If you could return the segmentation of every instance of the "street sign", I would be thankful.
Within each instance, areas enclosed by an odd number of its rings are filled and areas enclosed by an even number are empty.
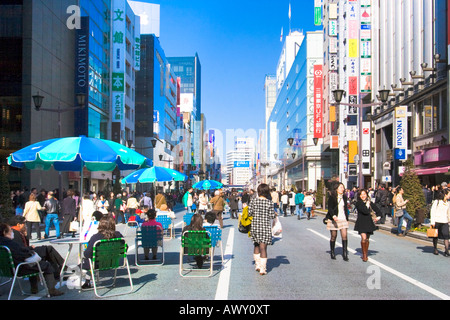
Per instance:
[[[406,156],[407,156],[406,150],[402,149],[395,149],[395,159],[398,160],[407,160]]]
[[[357,165],[355,165],[349,164],[349,176],[358,176],[358,174]]]

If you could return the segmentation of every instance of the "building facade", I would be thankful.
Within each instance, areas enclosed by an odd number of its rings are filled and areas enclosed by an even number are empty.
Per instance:
[[[271,182],[281,190],[288,189],[293,185],[300,189],[316,190],[320,177],[329,175],[328,168],[322,167],[321,156],[321,130],[316,130],[317,124],[315,119],[322,118],[321,101],[319,96],[319,104],[315,103],[318,94],[315,90],[315,71],[318,66],[320,70],[323,63],[323,53],[322,49],[323,35],[321,31],[307,33],[298,50],[297,55],[279,93],[268,124],[269,130],[268,134],[270,142],[269,149],[271,164]],[[292,138],[292,146],[287,141]],[[319,121],[319,129],[321,129],[321,121]],[[317,145],[314,143],[316,137]]]
[[[58,126],[57,107],[66,108],[75,107],[75,64],[75,32],[67,28],[65,10],[60,9],[71,6],[74,1],[64,0],[58,2],[19,0],[9,0],[0,2],[0,39],[2,44],[0,48],[0,106],[2,117],[0,131],[0,142],[1,168],[6,172],[12,189],[39,187],[48,188],[57,188],[58,173],[53,170],[46,172],[12,168],[5,163],[9,154],[38,141],[73,135],[74,127],[74,112],[61,113],[61,125]],[[34,105],[32,96],[38,93],[44,97],[42,108],[55,109],[55,112],[36,111]],[[63,183],[67,185],[67,175],[63,174]]]

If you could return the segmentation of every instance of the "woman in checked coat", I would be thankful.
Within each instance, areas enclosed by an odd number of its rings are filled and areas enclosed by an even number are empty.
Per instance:
[[[253,218],[251,226],[251,238],[254,244],[254,256],[256,271],[263,275],[267,274],[266,268],[267,262],[267,246],[272,244],[272,221],[276,216],[273,203],[270,199],[271,199],[269,186],[265,184],[261,184],[257,189],[258,197],[252,201],[249,206],[249,216]]]

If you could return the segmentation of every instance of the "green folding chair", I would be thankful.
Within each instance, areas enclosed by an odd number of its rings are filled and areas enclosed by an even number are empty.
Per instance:
[[[49,291],[45,281],[45,279],[39,263],[35,262],[24,262],[19,264],[15,267],[10,249],[5,246],[0,246],[0,278],[8,278],[10,279],[0,283],[0,286],[6,285],[12,281],[10,291],[8,296],[8,300],[11,300],[12,293],[17,279],[19,279],[18,281],[20,289],[23,295],[32,295],[31,293],[29,294],[24,291],[20,280],[34,276],[39,276],[41,284],[43,285],[46,291],[48,297],[50,297]],[[19,275],[20,268],[26,265],[32,266],[37,265],[39,271],[34,273],[26,274]]]
[[[123,295],[131,293],[133,290],[133,284],[127,256],[127,245],[124,239],[118,238],[119,239],[101,240],[95,242],[93,249],[93,257],[89,259],[91,276],[93,282],[95,295],[100,298],[110,297]],[[106,294],[100,295],[97,289],[114,287],[116,282],[118,269],[123,269],[127,269],[130,286],[130,290],[126,292],[108,295]],[[108,285],[100,286],[100,272],[108,271],[110,270],[114,270],[114,274],[112,283]]]
[[[213,259],[211,243],[211,239],[206,231],[185,231],[182,235],[181,242],[180,257],[180,261],[179,272],[182,277],[196,277],[200,278],[211,277],[213,270]],[[210,265],[209,270],[209,274],[203,275],[188,275],[192,272],[202,271],[206,270],[204,269],[185,268],[184,261],[184,256],[205,256],[205,254],[209,256]]]
[[[135,243],[135,262],[136,266],[159,266],[164,265],[165,260],[164,245],[164,231],[162,227],[158,225],[159,226],[143,226],[137,230],[136,234]],[[162,247],[162,259],[160,260],[161,264],[153,263],[144,265],[140,264],[138,248],[146,248],[150,249],[155,247]]]

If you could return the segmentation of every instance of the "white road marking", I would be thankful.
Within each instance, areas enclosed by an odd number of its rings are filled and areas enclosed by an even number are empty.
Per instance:
[[[227,243],[225,248],[224,257],[224,264],[220,273],[220,277],[218,283],[216,291],[215,300],[228,300],[229,286],[230,281],[231,269],[233,249],[234,242],[235,228],[231,228],[229,232]]]
[[[382,269],[420,288],[439,298],[443,300],[450,300],[450,296],[447,295],[439,291],[408,276],[400,272],[381,263],[371,258],[370,257],[368,261],[376,265]],[[329,240],[329,238],[311,229],[306,229],[313,233],[326,240]],[[354,254],[358,253],[354,250],[348,247],[348,251]],[[336,242],[337,245],[342,246],[339,242]]]

